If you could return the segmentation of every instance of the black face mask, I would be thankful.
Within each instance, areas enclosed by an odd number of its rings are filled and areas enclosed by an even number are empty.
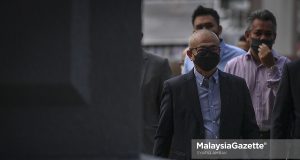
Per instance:
[[[251,47],[253,51],[257,54],[259,51],[258,50],[259,46],[263,43],[265,44],[271,49],[274,42],[273,40],[261,40],[252,38],[252,40]]]
[[[216,67],[218,64],[220,60],[220,58],[219,54],[208,49],[204,49],[204,50],[199,51],[195,57],[194,63],[199,67],[205,71],[209,71]]]

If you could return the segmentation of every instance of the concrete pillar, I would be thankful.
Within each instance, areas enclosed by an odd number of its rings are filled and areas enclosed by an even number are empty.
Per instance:
[[[0,7],[1,26],[0,91],[0,159],[139,159],[141,145],[141,113],[139,87],[141,60],[140,38],[141,28],[141,0],[125,1],[71,0],[73,1],[33,0],[26,1],[18,0],[4,0]]]

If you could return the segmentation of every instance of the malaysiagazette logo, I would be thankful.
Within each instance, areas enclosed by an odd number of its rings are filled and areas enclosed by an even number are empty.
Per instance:
[[[250,143],[241,143],[235,142],[229,143],[225,142],[221,143],[217,143],[207,142],[208,143],[202,142],[197,142],[196,145],[196,149],[199,150],[217,150],[215,151],[222,150],[257,150],[263,150],[267,144],[268,143],[260,143],[256,142]]]

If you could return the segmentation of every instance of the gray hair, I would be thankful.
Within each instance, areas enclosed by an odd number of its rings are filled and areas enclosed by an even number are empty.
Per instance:
[[[252,29],[252,24],[255,19],[257,19],[265,21],[271,21],[273,25],[272,30],[273,30],[275,34],[277,29],[277,24],[276,19],[272,12],[269,11],[269,10],[263,9],[265,10],[257,10],[253,12],[248,16],[247,23],[247,27],[246,31],[251,31]]]

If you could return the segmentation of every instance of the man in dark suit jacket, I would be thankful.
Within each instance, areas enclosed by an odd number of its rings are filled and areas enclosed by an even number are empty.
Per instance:
[[[300,139],[300,60],[289,63],[285,66],[282,77],[277,94],[272,116],[272,120],[271,137],[273,139]]]
[[[216,68],[219,61],[219,56],[220,50],[218,37],[212,32],[204,29],[193,33],[189,42],[189,50],[187,54],[194,63],[195,68],[188,73],[165,81],[164,86],[161,105],[161,109],[159,125],[155,138],[154,155],[162,157],[167,157],[173,159],[191,159],[191,139],[236,139],[243,138],[247,139],[258,138],[259,134],[258,127],[255,119],[255,115],[247,85],[243,79],[223,72]],[[202,83],[198,78],[202,77]],[[215,99],[212,101],[209,99]]]
[[[153,152],[154,138],[158,123],[160,110],[160,105],[162,90],[163,82],[171,77],[172,73],[167,59],[158,56],[150,53],[148,53],[143,50],[143,62],[141,80],[141,85],[140,83],[142,93],[143,115],[143,150],[142,148],[143,153],[150,154]]]

